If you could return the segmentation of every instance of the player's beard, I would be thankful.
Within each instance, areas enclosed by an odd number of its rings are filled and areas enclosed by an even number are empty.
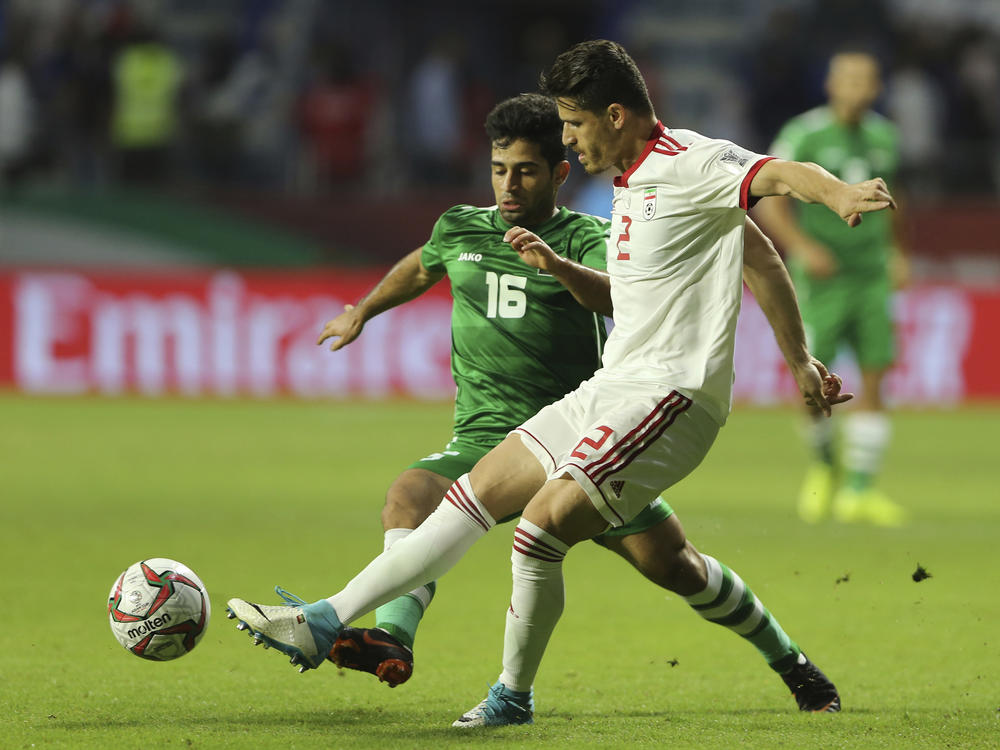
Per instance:
[[[611,165],[607,161],[605,155],[599,151],[593,151],[586,152],[579,153],[583,158],[581,165],[588,175],[598,175],[608,170]]]
[[[532,204],[526,204],[522,203],[521,208],[514,212],[505,211],[501,206],[499,210],[501,217],[509,224],[528,228],[536,226],[542,223],[552,216],[554,208],[554,203],[543,205],[540,201]]]

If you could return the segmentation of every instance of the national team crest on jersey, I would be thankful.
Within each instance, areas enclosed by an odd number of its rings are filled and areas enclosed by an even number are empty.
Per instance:
[[[656,187],[651,188],[645,188],[643,196],[643,216],[644,220],[649,221],[655,216],[656,208]]]

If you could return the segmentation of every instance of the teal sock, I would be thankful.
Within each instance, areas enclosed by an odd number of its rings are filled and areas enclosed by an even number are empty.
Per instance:
[[[707,567],[708,583],[704,591],[684,598],[700,616],[709,621],[726,627],[752,644],[761,654],[771,668],[780,673],[785,672],[792,668],[801,650],[787,635],[776,620],[739,576],[726,566],[708,555],[702,555]]]
[[[431,582],[409,593],[403,595],[375,609],[376,621],[376,627],[381,628],[408,647],[413,648],[417,629],[425,611],[433,597],[436,589],[436,582]]]

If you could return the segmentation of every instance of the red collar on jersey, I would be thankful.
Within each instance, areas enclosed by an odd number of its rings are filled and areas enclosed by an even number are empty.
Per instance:
[[[656,146],[660,139],[665,133],[665,126],[659,121],[657,121],[647,141],[644,149],[639,157],[628,169],[625,173],[614,178],[614,185],[617,187],[628,187],[628,179],[636,170],[653,150]]]

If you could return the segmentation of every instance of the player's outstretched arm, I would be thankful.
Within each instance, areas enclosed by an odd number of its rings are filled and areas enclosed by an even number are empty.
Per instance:
[[[412,299],[423,293],[443,277],[444,273],[432,273],[425,268],[420,260],[422,248],[418,248],[400,260],[356,306],[346,305],[343,313],[326,323],[316,343],[320,346],[329,339],[333,339],[329,350],[335,351],[349,344],[359,336],[366,322],[382,312]]]
[[[751,181],[750,194],[756,197],[776,195],[787,195],[808,203],[822,203],[839,215],[852,227],[861,222],[861,214],[897,206],[883,179],[877,178],[854,184],[847,184],[816,164],[773,159],[763,164]]]
[[[743,273],[744,279],[772,327],[778,345],[794,377],[806,404],[830,416],[832,406],[850,400],[854,394],[840,394],[841,378],[828,372],[824,364],[810,355],[793,285],[781,259],[771,242],[748,217],[744,234],[744,258]]]
[[[504,241],[509,243],[527,265],[549,273],[568,289],[574,297],[585,309],[611,317],[613,309],[610,292],[610,278],[607,273],[583,265],[558,255],[537,235],[521,227],[513,227],[504,235]]]

